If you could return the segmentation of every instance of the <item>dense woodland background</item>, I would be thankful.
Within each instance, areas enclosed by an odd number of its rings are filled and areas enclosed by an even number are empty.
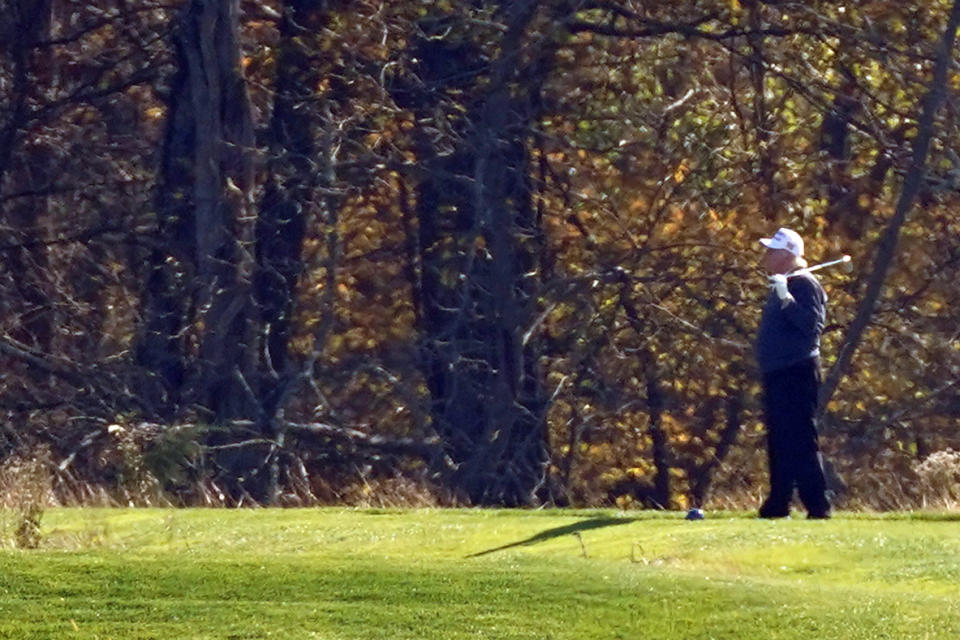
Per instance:
[[[24,485],[43,487],[50,499],[68,503],[285,504],[330,503],[712,507],[756,505],[765,487],[764,444],[751,342],[766,289],[756,240],[788,225],[805,235],[810,262],[851,254],[855,270],[822,272],[830,303],[824,346],[823,444],[839,506],[885,508],[957,505],[960,494],[960,364],[960,119],[953,39],[960,10],[949,1],[599,0],[0,0],[0,484],[8,496]]]

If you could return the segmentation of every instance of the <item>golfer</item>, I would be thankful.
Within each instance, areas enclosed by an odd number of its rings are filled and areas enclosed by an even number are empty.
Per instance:
[[[825,483],[815,422],[819,386],[821,381],[819,357],[820,353],[820,336],[825,323],[826,293],[811,273],[800,272],[788,277],[790,273],[807,265],[803,257],[804,242],[797,232],[781,227],[774,236],[760,241],[766,248],[761,264],[769,275],[771,292],[764,306],[755,346],[757,359],[762,373],[764,410],[767,430],[770,493],[758,512],[761,518],[788,517],[795,486],[810,518],[830,518],[830,505],[825,494]]]

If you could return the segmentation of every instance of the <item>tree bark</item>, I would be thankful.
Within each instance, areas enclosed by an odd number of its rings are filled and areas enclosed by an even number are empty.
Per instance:
[[[778,196],[776,178],[776,167],[770,132],[769,116],[766,101],[766,74],[764,56],[764,36],[755,34],[747,37],[751,53],[749,60],[749,70],[753,88],[753,112],[757,146],[759,179],[766,192],[766,197],[762,204],[763,212],[768,220],[775,220],[779,208],[777,204]],[[760,32],[764,26],[761,14],[762,8],[752,4],[749,8],[751,28]]]
[[[730,395],[725,399],[725,423],[713,454],[707,462],[698,470],[692,490],[693,506],[702,507],[708,497],[716,469],[721,465],[735,442],[741,428],[741,415],[743,408],[742,390],[730,391]]]
[[[249,245],[249,197],[253,179],[250,153],[255,140],[249,100],[241,70],[237,33],[238,0],[192,1],[183,8],[174,37],[179,71],[173,82],[158,201],[158,250],[154,253],[145,293],[143,331],[138,349],[139,361],[155,375],[160,387],[154,398],[164,414],[172,415],[178,407],[188,381],[192,400],[207,410],[210,421],[217,423],[252,415],[253,357],[249,276],[252,269],[244,247]],[[187,326],[197,330],[195,361],[188,362],[184,337]]]
[[[417,44],[422,86],[441,89],[416,92],[414,108],[420,121],[435,121],[435,114],[448,106],[436,99],[445,91],[465,92],[468,110],[462,118],[453,119],[453,136],[461,140],[452,153],[441,154],[426,130],[418,136],[418,159],[427,170],[417,194],[419,234],[424,372],[433,401],[432,418],[453,468],[448,480],[465,499],[474,504],[528,505],[537,503],[546,478],[545,400],[536,366],[536,343],[523,335],[533,320],[536,258],[536,214],[529,177],[529,130],[537,115],[539,93],[548,63],[520,64],[523,36],[539,5],[536,1],[501,3],[507,26],[485,86],[475,79],[485,68],[478,46],[455,36],[425,39]]]
[[[270,145],[269,177],[261,203],[255,229],[256,247],[255,298],[263,325],[261,379],[279,379],[287,371],[288,345],[296,282],[302,270],[301,252],[308,213],[317,179],[312,111],[308,106],[320,77],[309,47],[309,36],[323,28],[327,21],[325,3],[314,0],[291,0],[286,3],[280,25],[275,100],[269,133]]]
[[[37,65],[32,61],[35,44],[49,37],[52,0],[11,0],[0,5],[5,15],[6,47],[11,55],[13,83],[10,101],[4,110],[9,114],[0,130],[0,196],[5,180],[18,185],[21,190],[40,192],[51,183],[51,152],[43,142],[25,140],[23,135],[29,119],[28,103],[32,96],[31,87],[49,86],[52,65]],[[51,352],[54,333],[54,306],[48,281],[49,273],[48,248],[42,243],[36,242],[41,235],[46,204],[46,197],[37,196],[12,201],[0,212],[0,216],[20,247],[2,254],[9,273],[19,274],[14,283],[22,300],[22,323],[12,335],[15,340],[41,352]]]
[[[668,509],[671,503],[670,460],[667,436],[663,429],[662,421],[663,405],[663,397],[658,376],[655,365],[651,365],[648,369],[648,377],[646,386],[649,423],[649,429],[652,445],[652,457],[655,469],[653,492],[651,497],[655,505],[661,509]]]
[[[289,0],[285,5],[279,29],[279,49],[276,80],[276,95],[269,132],[270,144],[269,178],[264,191],[255,228],[256,266],[254,277],[254,297],[259,315],[259,414],[256,431],[277,448],[282,447],[285,439],[282,402],[296,375],[289,358],[292,317],[296,304],[296,286],[303,269],[301,256],[308,216],[313,208],[325,203],[327,218],[333,218],[331,209],[340,207],[330,195],[314,203],[315,190],[323,181],[328,188],[333,187],[328,154],[318,154],[315,133],[318,110],[315,89],[322,79],[322,67],[317,62],[311,37],[322,32],[329,22],[329,2],[314,0]],[[267,474],[254,490],[254,497],[262,502],[274,503],[278,497],[280,467],[279,456],[268,454]]]
[[[190,289],[196,270],[193,257],[196,252],[194,235],[190,232],[196,224],[189,194],[191,190],[191,153],[196,133],[187,96],[188,70],[176,39],[173,44],[178,45],[178,68],[171,81],[166,128],[161,155],[157,192],[155,200],[156,216],[155,241],[148,257],[141,306],[143,310],[135,350],[136,361],[147,374],[140,386],[145,402],[161,420],[172,420],[180,409],[187,368],[187,333]]]

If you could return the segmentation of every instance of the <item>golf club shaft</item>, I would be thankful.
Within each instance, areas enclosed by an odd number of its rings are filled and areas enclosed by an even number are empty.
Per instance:
[[[818,264],[795,271],[787,275],[788,278],[799,275],[815,271],[838,264],[850,262],[850,256],[845,255],[841,258]]]

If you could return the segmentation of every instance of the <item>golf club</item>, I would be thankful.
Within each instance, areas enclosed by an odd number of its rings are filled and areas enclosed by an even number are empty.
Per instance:
[[[839,264],[851,263],[851,257],[848,255],[843,255],[841,258],[829,261],[808,267],[800,269],[791,273],[787,274],[787,278],[808,273]]]

